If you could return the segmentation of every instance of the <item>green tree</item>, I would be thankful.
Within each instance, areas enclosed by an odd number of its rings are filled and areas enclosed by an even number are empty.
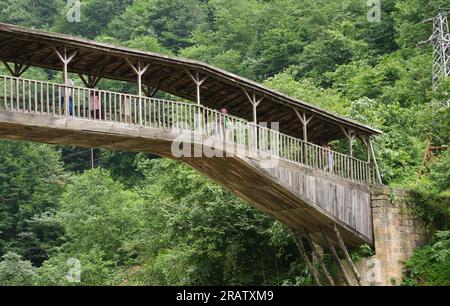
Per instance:
[[[130,0],[112,0],[108,1],[96,0],[84,0],[79,3],[81,4],[80,11],[80,22],[72,22],[68,21],[67,16],[70,9],[73,9],[73,7],[66,5],[59,11],[60,13],[55,21],[53,29],[59,32],[78,35],[88,38],[94,38],[101,33],[104,28],[109,24],[113,17],[121,13],[128,6],[134,1]]]
[[[0,18],[1,22],[15,24],[23,26],[49,29],[63,5],[63,0],[5,0],[0,3]]]
[[[36,272],[32,279],[33,285],[44,286],[88,286],[111,285],[119,285],[122,281],[121,272],[113,261],[104,259],[107,255],[96,247],[85,252],[78,252],[76,251],[68,252],[61,250],[43,264],[40,268],[36,269]]]
[[[0,286],[26,286],[32,284],[32,278],[35,272],[35,271],[30,261],[22,260],[21,256],[14,253],[9,252],[3,256],[3,261],[0,262]]]
[[[128,7],[125,12],[110,23],[106,32],[110,36],[116,37],[120,40],[125,41],[145,36],[156,37],[164,47],[174,52],[189,45],[188,39],[193,31],[201,24],[206,17],[205,11],[201,2],[196,0],[176,1],[178,0],[138,0]]]
[[[207,285],[216,284],[243,285],[276,283],[287,277],[291,262],[295,260],[293,244],[285,233],[284,239],[272,240],[274,220],[257,211],[248,204],[241,201],[234,196],[180,163],[164,159],[143,160],[138,164],[145,177],[140,192],[145,202],[143,217],[145,224],[142,231],[128,243],[128,248],[139,255],[138,261],[143,263],[131,279],[134,283],[160,285]]]
[[[57,217],[63,225],[67,236],[70,241],[69,249],[87,253],[91,248],[97,248],[105,254],[106,259],[119,260],[124,260],[123,243],[141,227],[139,219],[141,202],[139,198],[134,192],[126,190],[123,185],[113,180],[107,171],[100,169],[93,169],[75,177],[68,186],[61,200],[61,206],[58,212]]]
[[[57,209],[65,182],[65,176],[59,158],[59,152],[49,146],[5,141],[0,143],[0,204],[0,249],[0,254],[4,254],[10,248],[31,260],[41,260],[30,255],[36,252],[45,252],[46,247],[42,246],[42,251],[27,249],[32,246],[21,244],[23,248],[18,248],[18,238],[30,235],[35,238],[39,235],[30,223],[34,217]],[[48,239],[43,243],[49,243]],[[53,228],[58,233],[57,228]]]

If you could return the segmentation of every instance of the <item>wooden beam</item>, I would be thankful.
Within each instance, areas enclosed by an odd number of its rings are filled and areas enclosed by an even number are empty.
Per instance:
[[[22,63],[18,63],[14,62],[14,68],[11,67],[8,62],[4,61],[3,62],[3,63],[6,68],[10,73],[13,77],[19,77],[30,68],[30,65],[26,65]]]
[[[300,237],[299,237],[292,231],[293,238],[296,245],[308,268],[310,271],[317,286],[322,286],[320,279],[320,277],[318,272],[314,267],[307,255],[302,241]]]
[[[101,77],[90,75],[92,74],[88,74],[86,75],[88,76],[87,81],[83,74],[78,74],[78,75],[87,88],[95,88],[100,80],[101,80]]]
[[[359,286],[361,286],[361,279],[360,275],[351,258],[346,247],[336,223],[333,223],[333,228],[335,232],[339,247],[343,253],[345,258],[353,273],[356,279]]]
[[[294,108],[295,113],[300,121],[302,125],[303,131],[303,141],[308,142],[308,125],[314,117],[314,116],[307,117],[306,113],[303,111],[300,115],[300,112],[296,109]]]
[[[157,79],[155,83],[152,85],[147,83],[145,88],[143,90],[144,92],[147,97],[153,97],[156,93],[158,90],[161,79]]]
[[[85,86],[89,88],[89,81],[86,80],[84,76],[84,74],[83,76],[80,72],[78,75],[80,79],[85,85]]]
[[[53,50],[50,51],[50,52],[45,55],[43,55],[45,56],[41,58],[40,61],[43,62],[45,61],[54,54]]]
[[[19,59],[23,59],[26,60],[30,58],[34,55],[41,52],[51,48],[51,46],[41,45],[43,46],[39,49],[20,56]]]
[[[138,63],[136,67],[128,58],[125,58],[125,59],[128,64],[132,69],[132,71],[134,71],[137,76],[142,77],[143,73],[144,75],[145,73],[151,65],[150,63],[149,63],[142,67],[140,60],[138,60]]]
[[[351,286],[350,278],[349,277],[342,263],[334,246],[326,234],[325,231],[321,225],[319,227],[322,235],[327,246],[330,250],[334,258],[336,263],[341,271],[344,278],[345,283],[349,286]]]
[[[341,124],[340,127],[344,134],[347,138],[349,142],[349,153],[350,157],[353,157],[353,141],[355,137],[355,135],[354,131],[350,130],[347,131]]]
[[[127,65],[128,65],[127,61],[125,59],[124,62],[123,61],[117,69],[115,69],[116,72],[120,72],[121,69]]]
[[[367,158],[367,162],[371,163],[371,157],[369,145],[369,137],[367,135],[363,135],[359,133],[357,133],[357,137],[362,141],[366,149]]]
[[[197,70],[195,73],[195,76],[190,70],[186,69],[185,70],[188,75],[193,81],[196,86],[196,97],[197,105],[201,105],[201,87],[204,83],[209,77],[210,76],[206,76],[202,78],[201,79],[200,74]]]
[[[188,75],[193,81],[197,86],[201,86],[209,77],[210,76],[206,76],[202,78],[200,78],[200,75],[198,71],[196,71],[195,75],[193,74],[192,73],[190,70],[187,69],[185,70]]]
[[[253,110],[253,122],[254,124],[258,124],[257,112],[257,108],[260,103],[264,100],[265,96],[262,97],[258,99],[255,92],[251,93],[253,94],[251,96],[248,91],[244,88],[242,86],[242,90],[250,103],[251,103]]]
[[[12,76],[16,76],[14,75],[15,73],[14,69],[12,69],[12,68],[9,64],[8,62],[4,61],[3,62],[3,63],[6,68],[10,73]]]
[[[53,45],[51,46],[50,46],[56,54],[62,63],[66,65],[70,63],[73,58],[78,54],[78,50],[74,51],[70,56],[67,56],[67,52],[65,46],[64,48],[64,52],[65,53],[61,54],[54,45]]]
[[[378,183],[381,184],[382,184],[382,181],[376,157],[374,151],[372,143],[372,142],[369,138],[369,146],[371,153],[374,165],[377,178]]]
[[[335,285],[334,281],[325,264],[322,258],[318,252],[311,237],[308,232],[306,228],[303,228],[305,235],[306,238],[315,256],[319,262],[319,263],[327,278],[327,279],[331,286],[333,286]]]
[[[11,38],[10,38],[6,40],[4,40],[2,45],[0,47],[0,52],[4,50],[2,49],[4,49],[11,43],[17,39],[13,37]]]
[[[209,100],[212,97],[224,90],[224,87],[220,86],[216,86],[219,88],[214,88],[214,87],[205,92],[211,92],[208,94],[203,96],[205,101]],[[215,100],[217,101],[221,101],[220,100],[216,98]],[[212,90],[212,89],[216,89],[217,90]]]

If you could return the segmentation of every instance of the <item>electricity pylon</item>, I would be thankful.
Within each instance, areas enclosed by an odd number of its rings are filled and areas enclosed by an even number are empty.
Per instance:
[[[436,17],[425,20],[423,22],[433,22],[433,33],[429,39],[425,41],[420,43],[421,44],[431,42],[433,45],[433,61],[432,65],[433,79],[433,90],[435,91],[440,87],[441,83],[445,78],[450,76],[450,36],[447,15],[443,13],[439,13]],[[442,102],[446,106],[450,106],[450,99]]]

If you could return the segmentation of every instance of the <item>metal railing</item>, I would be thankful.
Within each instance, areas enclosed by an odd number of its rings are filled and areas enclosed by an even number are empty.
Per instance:
[[[281,159],[306,165],[359,183],[368,184],[376,181],[374,168],[372,164],[287,135],[262,125],[256,125],[241,118],[223,114],[219,111],[195,104],[151,98],[102,90],[90,89],[76,86],[68,87],[61,84],[6,76],[0,76],[0,110],[13,112],[28,113],[56,116],[62,116],[155,128],[174,130],[199,132],[206,136],[214,136],[228,143],[242,147],[252,151],[261,152]]]

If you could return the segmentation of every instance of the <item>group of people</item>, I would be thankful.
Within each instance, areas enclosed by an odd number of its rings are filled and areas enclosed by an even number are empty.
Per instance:
[[[232,129],[230,120],[228,117],[228,110],[224,107],[220,109],[220,114],[217,118],[214,129],[216,137],[229,142],[232,138]],[[96,88],[90,91],[89,106],[91,118],[97,120],[104,120],[105,115],[101,108],[101,102],[98,89]],[[61,107],[64,113],[65,109],[65,95],[67,92],[69,105],[69,114],[72,116],[74,112],[73,105],[73,91],[74,83],[71,79],[67,79],[66,87],[61,94]],[[121,113],[123,122],[127,123],[131,123],[131,104],[130,99],[127,95],[122,95],[120,101]],[[331,144],[326,144],[323,151],[324,165],[325,163],[324,170],[329,172],[333,172],[334,164],[334,154],[330,145]]]
[[[228,115],[227,117],[228,111],[225,107],[220,110],[220,115],[217,120],[216,124],[215,133],[217,137],[223,140],[228,141],[232,139],[232,129]],[[325,144],[323,152],[323,170],[329,172],[334,172],[334,153],[330,144]]]
[[[105,120],[105,115],[102,111],[101,104],[99,89],[95,88],[90,91],[89,103],[90,115],[92,119],[101,120]],[[72,79],[68,79],[66,83],[66,87],[61,90],[61,109],[62,113],[65,113],[66,94],[67,94],[69,107],[68,112],[70,116],[74,116],[73,93],[74,83]],[[131,123],[131,105],[130,98],[126,96],[122,95],[120,100],[120,104],[122,116],[122,120],[126,123]]]

